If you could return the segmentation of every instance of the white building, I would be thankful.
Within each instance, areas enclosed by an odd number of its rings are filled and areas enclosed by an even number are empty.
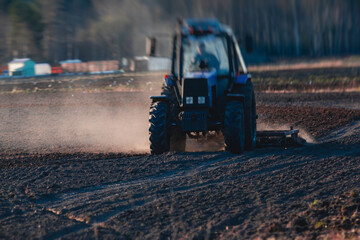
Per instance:
[[[51,66],[47,63],[40,63],[35,65],[35,75],[39,76],[44,75],[50,75],[51,73]]]
[[[26,76],[26,77],[35,75],[35,62],[28,58],[22,58],[20,59],[15,59],[8,63],[9,76]]]
[[[139,71],[169,71],[171,67],[171,61],[169,58],[159,57],[152,57],[144,56],[142,57],[135,57],[135,60],[134,58],[135,65],[132,70]]]

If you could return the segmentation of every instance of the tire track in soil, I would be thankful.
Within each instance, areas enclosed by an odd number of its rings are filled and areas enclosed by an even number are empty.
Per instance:
[[[76,233],[86,229],[90,229],[99,225],[104,227],[104,223],[114,217],[126,211],[130,210],[150,204],[155,200],[159,200],[167,198],[169,194],[179,193],[198,189],[218,184],[224,181],[218,181],[207,183],[197,184],[185,187],[179,187],[167,192],[163,192],[160,198],[157,193],[146,196],[142,195],[131,199],[126,198],[121,200],[115,199],[111,199],[115,196],[119,196],[119,192],[123,189],[140,187],[144,185],[154,186],[166,182],[172,181],[181,178],[191,177],[197,174],[204,172],[209,171],[235,163],[243,162],[245,160],[233,154],[230,158],[227,153],[220,153],[208,161],[187,169],[173,172],[154,177],[149,177],[144,179],[105,185],[83,189],[67,193],[63,193],[59,196],[47,201],[41,200],[37,204],[50,212],[57,215],[66,217],[71,220],[74,220],[83,224],[80,227],[76,226],[64,229],[63,235],[60,231],[51,234],[44,238],[60,238],[70,234]],[[100,206],[126,203],[120,207],[117,207],[113,210],[109,211],[95,217],[82,216],[78,216],[72,213],[94,204],[95,202],[99,202]],[[227,160],[232,160],[227,163],[221,164],[218,166],[212,166]],[[236,158],[235,161],[230,159]]]
[[[233,155],[223,152],[215,153],[196,153],[200,159],[206,157],[206,162],[191,166],[181,170],[125,182],[121,182],[63,192],[52,197],[48,200],[43,199],[35,202],[39,209],[44,208],[49,212],[58,216],[74,221],[74,225],[65,227],[61,230],[54,231],[45,236],[46,239],[53,239],[65,237],[75,234],[81,234],[94,228],[100,227],[105,228],[113,228],[110,226],[106,226],[106,222],[127,211],[144,207],[156,201],[164,201],[169,199],[169,195],[186,193],[200,191],[204,188],[220,185],[221,183],[236,180],[244,181],[255,176],[266,175],[268,178],[284,172],[293,171],[304,166],[309,163],[314,162],[331,156],[335,158],[341,156],[356,155],[358,151],[350,153],[344,152],[332,147],[332,145],[336,145],[333,140],[310,145],[302,148],[290,149],[283,151],[276,148],[262,149],[242,155]],[[180,179],[193,178],[199,179],[199,175],[205,173],[209,175],[219,174],[216,170],[224,169],[233,167],[242,168],[243,164],[246,168],[242,171],[231,178],[223,179],[210,179],[202,183],[191,183],[188,187],[175,181]],[[165,183],[175,184],[175,187],[168,188],[163,191],[150,191],[155,187]],[[111,206],[98,215],[86,216],[87,212],[92,213],[94,209],[99,210],[104,206]],[[191,154],[182,156],[172,155],[162,157],[169,157],[181,160],[184,156],[188,158],[194,156]],[[134,196],[123,194],[127,188],[135,192]],[[145,186],[150,195],[145,196],[144,193],[140,194]],[[359,129],[358,124],[350,128],[355,130],[355,135]],[[251,208],[246,212],[256,215],[256,211]],[[232,222],[231,218],[226,220],[222,225]],[[91,209],[87,208],[92,205],[96,206]],[[85,209],[82,214],[78,212]],[[263,167],[261,163],[266,163]],[[346,133],[345,129],[341,131]]]
[[[172,192],[168,192],[167,194],[172,193],[185,193],[185,192],[198,190],[200,188],[205,188],[214,185],[218,185],[225,181],[232,181],[236,179],[245,178],[250,178],[254,176],[264,175],[268,178],[277,175],[282,173],[280,172],[288,172],[293,171],[304,166],[309,163],[315,166],[315,162],[319,160],[323,161],[326,157],[322,156],[312,157],[312,154],[308,154],[308,158],[302,161],[298,160],[302,158],[293,157],[297,151],[294,151],[287,151],[285,155],[287,155],[284,160],[289,162],[287,163],[282,163],[257,171],[253,171],[246,174],[237,175],[237,177],[224,180],[220,181],[215,181],[204,184],[198,184],[187,187],[177,189],[175,188]],[[194,171],[194,174],[200,174],[203,172],[216,170],[216,169],[228,166],[234,163],[238,164],[245,161],[241,156],[238,160],[234,157],[225,162],[226,161],[219,161],[221,164],[218,166],[209,166],[202,171]],[[133,204],[133,207],[125,209],[122,211],[115,212],[110,215],[106,216],[100,224],[105,225],[105,222],[109,220],[113,217],[124,212],[125,211],[139,207],[143,207],[148,204],[151,204],[155,199],[151,198],[147,201],[141,202]],[[329,146],[325,143],[318,146],[320,152],[328,151]],[[267,154],[264,155],[260,153],[261,154],[255,154],[245,155],[246,159],[251,159],[252,156],[258,157],[262,157],[266,157]],[[165,195],[161,197],[156,196],[156,200],[160,202],[165,199],[165,200],[169,197]],[[222,225],[232,222],[231,218],[226,220]],[[248,209],[247,214],[254,210]],[[289,157],[292,155],[293,156],[290,160]],[[340,154],[345,156],[348,154]],[[356,155],[356,152],[351,153]],[[170,178],[169,181],[174,180]],[[313,146],[314,149],[317,146]],[[336,152],[336,148],[333,152]],[[219,162],[214,162],[215,164]],[[334,181],[337,179],[333,179]]]
[[[282,157],[273,159],[274,156],[280,151],[276,148],[262,149],[239,156],[221,152],[201,163],[197,165],[180,170],[136,180],[115,183],[82,189],[74,190],[56,195],[47,200],[40,200],[36,202],[40,209],[45,206],[46,210],[52,213],[78,222],[77,224],[49,234],[46,238],[52,239],[59,238],[99,226],[105,226],[105,222],[122,213],[152,203],[155,199],[160,201],[167,198],[169,194],[188,192],[220,184],[225,181],[230,181],[241,178],[249,178],[259,175],[267,175],[268,177],[276,174],[289,168],[294,169],[302,167],[308,163],[328,156],[347,156],[346,152],[328,151],[330,141],[320,143],[308,146],[303,148],[291,149],[282,152]],[[270,156],[270,161],[266,162],[266,168],[259,169],[259,165],[249,166],[256,169],[247,169],[246,173],[237,175],[235,178],[217,181],[209,181],[199,184],[191,184],[190,186],[176,187],[169,191],[161,192],[161,197],[158,196],[159,192],[148,196],[140,195],[131,199],[126,196],[120,201],[113,196],[122,197],[118,194],[124,189],[130,189],[141,193],[141,187],[146,186],[150,188],[165,182],[172,182],[182,178],[190,178],[203,173],[214,171],[220,168],[225,168],[235,164],[239,165],[244,162],[251,161],[256,162],[261,159],[265,159]],[[81,210],[96,203],[103,205],[114,205],[121,203],[122,205],[94,217],[78,214],[77,210]],[[312,160],[307,160],[300,161],[301,157],[295,157],[297,152],[303,152],[303,150],[311,152],[305,155],[309,157],[314,156]],[[350,128],[356,131],[359,130],[358,124]],[[201,153],[204,158],[214,153]],[[346,133],[345,128],[341,132]],[[179,159],[183,158],[180,154]],[[283,160],[279,163],[276,161]]]
[[[164,182],[195,175],[201,172],[205,171],[209,171],[216,168],[221,166],[212,167],[213,163],[217,163],[230,158],[227,156],[223,157],[224,153],[219,153],[209,161],[187,169],[165,173],[158,176],[153,176],[138,180],[132,180],[124,182],[115,183],[92,187],[69,192],[65,193],[61,193],[60,196],[55,196],[48,200],[41,199],[35,203],[42,205],[49,208],[49,203],[52,207],[50,208],[60,208],[66,205],[70,205],[73,203],[83,200],[91,201],[93,197],[96,200],[104,200],[103,196],[100,196],[101,194],[109,196],[113,196],[113,194],[117,194],[121,189],[132,188],[140,187],[144,185],[155,185]],[[51,212],[57,212],[55,209]]]
[[[140,192],[146,184],[148,189],[164,182],[170,182],[182,178],[192,177],[198,174],[205,172],[213,171],[219,168],[227,167],[233,164],[237,164],[250,159],[254,161],[258,158],[267,157],[254,153],[250,153],[245,156],[240,156],[234,155],[230,157],[220,153],[209,161],[187,169],[168,173],[150,177],[144,179],[110,184],[83,189],[67,193],[62,193],[60,196],[56,197],[50,202],[41,203],[47,210],[55,214],[67,217],[68,218],[86,224],[81,227],[74,227],[73,231],[65,230],[63,235],[56,234],[57,237],[63,237],[69,234],[75,233],[98,225],[105,226],[105,222],[118,215],[124,212],[153,203],[155,200],[160,201],[167,198],[169,194],[182,193],[212,186],[225,182],[230,182],[240,178],[248,178],[260,175],[268,174],[268,176],[275,175],[280,171],[289,168],[295,169],[303,166],[310,162],[309,160],[297,161],[294,159],[290,162],[279,164],[262,169],[248,172],[229,179],[217,181],[209,181],[204,183],[192,184],[189,186],[179,186],[161,193],[161,198],[158,192],[147,196],[139,194],[139,196],[128,198],[126,196],[120,197],[120,192],[130,188],[135,192]],[[98,203],[101,206],[123,204],[114,209],[101,214],[94,217],[90,217],[85,214],[77,215],[77,210],[81,210]],[[120,198],[116,198],[118,195]]]

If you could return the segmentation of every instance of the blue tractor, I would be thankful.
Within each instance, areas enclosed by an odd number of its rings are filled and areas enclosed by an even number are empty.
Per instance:
[[[224,136],[225,150],[238,154],[246,150],[254,150],[256,143],[256,105],[253,85],[236,39],[231,29],[227,26],[220,24],[216,19],[203,19],[199,20],[189,19],[179,21],[177,30],[173,37],[172,60],[171,74],[164,76],[165,83],[160,96],[151,96],[152,102],[150,109],[149,128],[150,149],[152,154],[159,154],[169,151],[185,151],[186,141],[186,136],[193,138],[199,138],[215,132]]]

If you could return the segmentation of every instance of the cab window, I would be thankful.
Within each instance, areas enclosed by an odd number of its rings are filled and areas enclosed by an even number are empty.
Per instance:
[[[201,70],[199,65],[201,61],[205,60],[208,64],[208,68],[217,70],[217,75],[228,75],[229,73],[228,48],[226,38],[222,36],[216,36],[212,35],[210,36],[189,36],[183,39],[183,45],[184,61],[183,68],[183,72],[185,76],[187,73]]]

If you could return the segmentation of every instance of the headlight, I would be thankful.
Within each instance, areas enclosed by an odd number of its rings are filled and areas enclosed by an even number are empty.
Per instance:
[[[203,96],[199,96],[198,99],[198,104],[205,104],[205,97]]]
[[[193,104],[193,97],[186,97],[186,104]]]

